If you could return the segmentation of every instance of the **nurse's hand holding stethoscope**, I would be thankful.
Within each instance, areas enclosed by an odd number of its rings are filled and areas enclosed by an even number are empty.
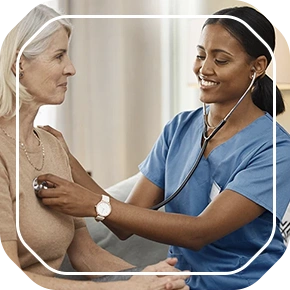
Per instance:
[[[95,212],[94,204],[96,204],[101,200],[103,192],[99,194],[93,192],[77,184],[64,179],[59,177],[52,174],[46,174],[44,175],[38,176],[37,181],[38,184],[45,184],[40,190],[36,191],[37,196],[40,198],[43,204],[57,211],[70,215],[79,217],[94,216]]]

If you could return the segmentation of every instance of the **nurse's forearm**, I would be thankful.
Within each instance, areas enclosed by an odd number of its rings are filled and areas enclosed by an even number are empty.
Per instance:
[[[192,217],[184,215],[154,211],[123,203],[113,199],[111,199],[112,209],[111,213],[104,222],[109,228],[112,227],[118,228],[127,233],[132,233],[157,242],[189,248],[193,250],[198,250],[204,246],[203,241],[203,237],[199,233],[198,228],[201,228],[198,217]],[[195,224],[196,232],[192,233],[193,224]]]
[[[112,199],[112,211],[105,221],[105,223],[111,223],[124,230],[155,241],[167,244],[188,248],[194,250],[199,250],[206,245],[218,240],[251,222],[265,212],[265,209],[247,198],[231,190],[225,190],[216,197],[204,210],[199,216],[191,216],[183,214],[167,213],[156,211],[122,203]]]

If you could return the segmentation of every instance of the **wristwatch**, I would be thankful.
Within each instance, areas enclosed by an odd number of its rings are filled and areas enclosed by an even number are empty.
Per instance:
[[[106,195],[102,195],[102,199],[99,203],[95,205],[95,209],[97,214],[96,218],[95,216],[96,221],[102,221],[110,214],[112,209],[111,210],[110,197]]]

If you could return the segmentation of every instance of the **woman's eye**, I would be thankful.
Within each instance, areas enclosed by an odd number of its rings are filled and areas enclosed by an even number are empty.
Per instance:
[[[63,58],[63,54],[60,54],[55,57],[60,60]]]

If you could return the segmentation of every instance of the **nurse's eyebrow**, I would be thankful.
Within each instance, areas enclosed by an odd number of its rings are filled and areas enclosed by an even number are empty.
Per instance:
[[[222,53],[229,54],[227,55],[234,56],[232,54],[227,51],[226,51],[222,49],[214,49],[212,50],[211,51],[211,52],[216,53],[220,52]],[[197,45],[197,48],[202,50],[205,51],[205,48],[203,46],[199,45]]]

